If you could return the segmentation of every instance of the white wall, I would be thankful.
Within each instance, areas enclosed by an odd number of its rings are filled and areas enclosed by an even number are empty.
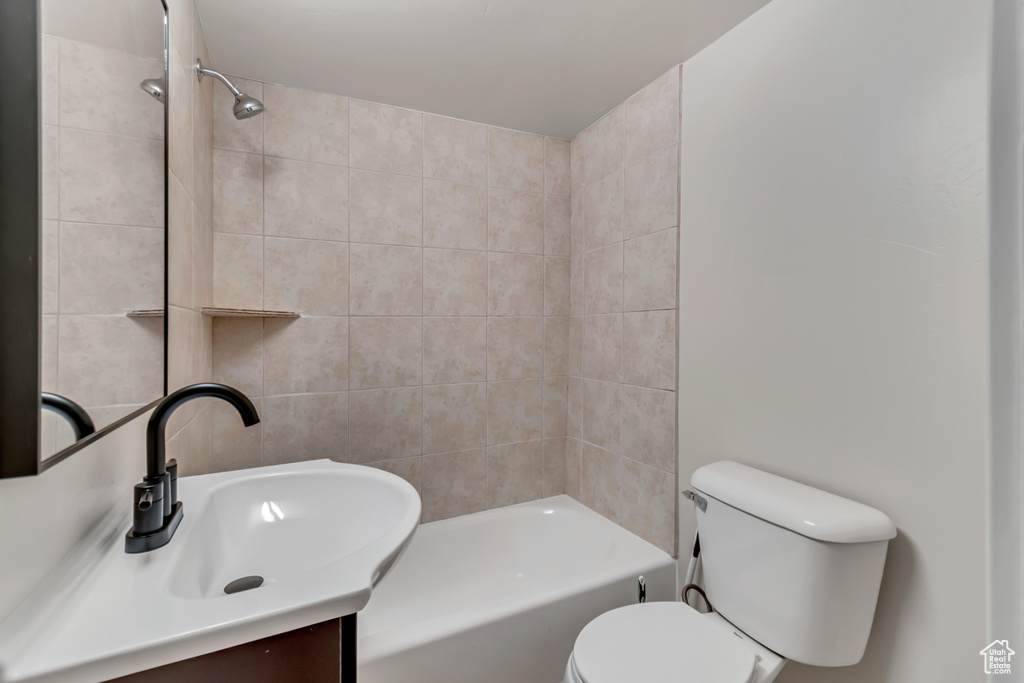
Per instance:
[[[989,475],[989,635],[987,640],[1006,639],[1014,645],[1024,642],[1024,324],[1024,185],[1024,40],[1024,0],[1013,0],[994,4],[991,131],[990,136],[991,229],[990,262],[992,376],[991,395],[991,465]],[[1024,666],[1018,666],[1014,681],[1024,681]]]
[[[72,551],[95,527],[109,523],[111,516],[127,518],[131,511],[133,486],[145,473],[145,431],[149,413],[145,413],[38,476],[0,480],[0,623],[64,562],[70,561]]]
[[[88,43],[138,55],[163,59],[163,6],[161,0],[47,0],[40,0],[41,33],[48,35]]]
[[[986,198],[988,66],[990,3],[966,0],[776,0],[684,65],[681,170],[680,303],[680,489],[699,465],[732,458],[876,506],[892,516],[900,530],[890,549],[875,626],[862,664],[828,671],[791,663],[778,681],[902,683],[982,680],[980,649],[985,646],[985,550],[988,327]],[[695,524],[691,503],[681,501],[680,539],[688,545]]]

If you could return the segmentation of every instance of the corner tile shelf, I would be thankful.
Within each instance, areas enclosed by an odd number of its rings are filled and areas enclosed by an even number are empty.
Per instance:
[[[130,318],[144,318],[165,317],[164,309],[144,309],[140,310],[134,310],[126,312],[126,316]]]
[[[211,317],[245,317],[254,318],[258,317],[263,318],[297,318],[301,317],[298,312],[245,309],[205,307],[201,309],[202,314]]]

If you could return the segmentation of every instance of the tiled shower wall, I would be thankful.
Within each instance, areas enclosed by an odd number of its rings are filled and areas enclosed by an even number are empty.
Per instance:
[[[214,83],[210,78],[199,84],[193,65],[198,57],[208,64],[209,58],[203,30],[194,4],[186,0],[170,0],[168,8],[168,21],[170,37],[169,61],[168,162],[168,392],[195,382],[209,381],[212,376],[212,319],[201,315],[201,308],[212,304],[213,243],[212,156]],[[200,473],[209,457],[211,440],[211,413],[206,401],[192,401],[176,411],[169,426],[168,456],[178,459],[181,475]]]
[[[676,410],[678,187],[681,69],[677,66],[585,130],[571,142],[571,259],[568,420],[568,441],[566,453],[566,493],[672,554],[676,544]]]
[[[81,402],[99,428],[161,396],[163,385],[163,318],[127,318],[127,311],[163,308],[164,280],[164,124],[161,106],[137,86],[142,80],[161,76],[162,61],[72,40],[43,35],[41,41],[43,150],[43,300],[42,387]],[[192,65],[198,56],[209,61],[203,32],[194,4],[185,0],[171,0],[169,7],[168,213],[167,236],[169,255],[168,390],[212,377],[212,324],[199,310],[212,302],[212,82],[197,83]],[[198,420],[204,404],[196,402],[175,413],[170,428],[169,452],[178,458],[184,474],[209,455],[209,416]],[[43,411],[43,455],[68,446],[73,439],[66,421]]]
[[[41,39],[42,105],[42,389],[67,396],[84,406],[99,429],[157,397],[162,392],[162,321],[157,318],[128,318],[126,311],[163,307],[163,219],[162,184],[163,132],[161,106],[138,88],[138,81],[160,75],[161,61],[81,42],[44,35]],[[67,421],[43,410],[42,449],[44,458],[74,441]]]
[[[212,378],[237,386],[254,398],[265,421],[246,431],[229,408],[195,402],[176,412],[168,448],[187,474],[323,457],[384,467],[408,479],[422,492],[425,521],[565,492],[667,550],[673,550],[675,494],[675,314],[679,69],[672,70],[570,143],[432,115],[242,79],[241,87],[267,102],[267,114],[241,123],[232,117],[229,91],[196,81],[191,64],[207,53],[201,25],[191,2],[171,2],[169,182],[169,389]],[[209,318],[199,309],[212,306],[299,311],[300,320]]]
[[[569,142],[330,95],[244,80],[238,84],[267,103],[267,114],[245,122],[234,120],[228,90],[195,80],[194,59],[209,61],[199,17],[190,0],[170,1],[169,219],[169,389],[210,378],[236,385],[257,400],[264,422],[246,431],[230,408],[196,402],[176,412],[168,448],[187,474],[322,457],[383,467],[411,480],[423,496],[425,521],[565,492],[668,551],[674,551],[676,432],[676,301],[680,72],[676,67]],[[62,40],[46,39],[42,57],[50,66],[44,88],[44,141],[54,174],[43,197],[48,251],[74,259],[94,258],[77,270],[93,273],[135,241],[125,231],[158,230],[159,221],[137,212],[160,206],[76,199],[65,179],[75,172],[120,177],[74,149],[91,136],[102,155],[126,146],[152,149],[156,161],[162,131],[130,130],[124,106],[75,110],[82,87],[101,92],[105,75],[128,72],[138,81],[158,73],[158,62]],[[88,290],[70,281],[47,279],[44,293],[50,327],[60,314],[94,314],[72,304]],[[299,320],[210,318],[200,309],[212,306],[299,311]],[[117,310],[155,307],[142,274],[119,288]],[[72,249],[76,222],[92,230],[110,229],[120,250],[104,250],[97,236]],[[132,167],[138,183],[147,179],[141,159],[116,160],[116,168]]]
[[[222,307],[295,311],[299,319],[217,318],[214,324],[214,378],[242,389],[256,401],[264,422],[244,430],[232,408],[215,405],[213,452],[205,472],[319,458],[373,465],[403,476],[421,491],[425,522],[563,492],[569,325],[570,146],[569,142],[321,93],[238,79],[237,86],[265,102],[266,114],[240,123],[231,116],[232,98],[225,88],[214,92],[214,305]]]

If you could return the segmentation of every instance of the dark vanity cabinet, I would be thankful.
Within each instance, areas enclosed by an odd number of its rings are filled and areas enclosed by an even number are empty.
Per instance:
[[[356,683],[356,632],[357,614],[346,616],[212,653],[114,679],[118,683],[222,683],[228,681],[244,681],[248,683]]]

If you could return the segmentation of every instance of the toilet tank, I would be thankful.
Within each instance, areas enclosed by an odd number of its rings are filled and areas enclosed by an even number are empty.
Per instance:
[[[696,508],[705,590],[714,609],[749,636],[788,659],[815,666],[844,666],[858,663],[864,654],[874,615],[888,543],[897,533],[891,518],[874,508],[734,462],[719,462],[698,469],[691,478],[692,489],[706,501],[706,509]]]

